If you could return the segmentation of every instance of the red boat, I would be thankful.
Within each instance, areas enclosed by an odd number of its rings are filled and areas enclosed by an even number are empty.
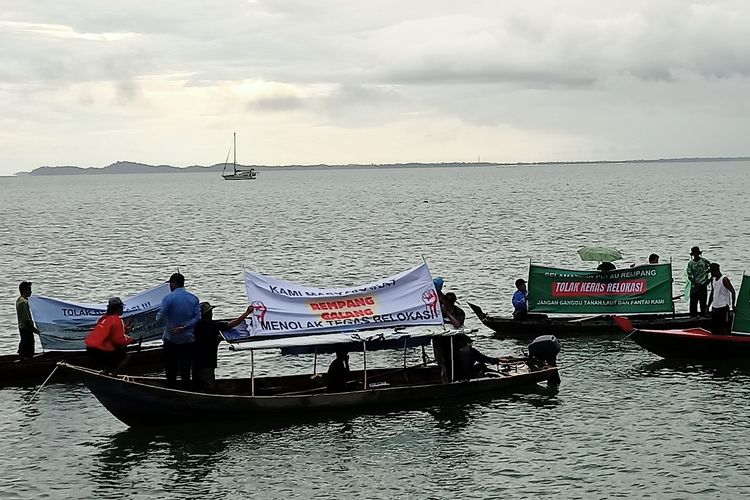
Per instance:
[[[636,329],[628,318],[616,316],[613,321],[632,338],[638,345],[651,352],[666,359],[675,360],[715,360],[719,359],[750,360],[750,335],[738,334],[714,334],[708,330],[700,328],[661,330]]]
[[[750,361],[750,335],[716,335],[702,328],[693,328],[684,330],[634,330],[631,334],[631,338],[639,345],[649,351],[666,359],[683,359],[704,360],[727,359],[744,359]]]

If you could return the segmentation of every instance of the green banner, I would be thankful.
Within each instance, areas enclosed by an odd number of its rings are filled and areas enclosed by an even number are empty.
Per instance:
[[[744,275],[737,298],[736,309],[732,331],[740,333],[750,333],[750,276]]]
[[[672,292],[672,264],[655,264],[616,270],[611,272],[567,270],[531,265],[529,271],[528,294],[529,311],[535,312],[569,314],[653,313],[673,311]]]

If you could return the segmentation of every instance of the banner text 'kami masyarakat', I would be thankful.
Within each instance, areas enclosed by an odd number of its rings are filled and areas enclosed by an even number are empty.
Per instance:
[[[529,271],[528,296],[530,312],[572,314],[646,313],[669,312],[673,311],[671,264],[646,265],[607,272],[567,270],[531,265]]]
[[[254,307],[252,320],[248,320],[249,335],[310,334],[415,325],[442,325],[443,321],[437,292],[426,263],[404,272],[366,285],[347,288],[315,288],[275,279],[255,272],[245,272],[245,282],[248,299]]]

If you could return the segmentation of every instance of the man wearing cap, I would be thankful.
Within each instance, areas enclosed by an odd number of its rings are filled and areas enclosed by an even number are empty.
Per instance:
[[[194,332],[195,338],[195,349],[193,363],[193,381],[195,389],[202,392],[212,393],[215,389],[215,370],[217,366],[218,346],[222,338],[221,333],[233,329],[242,323],[253,311],[253,306],[249,305],[242,315],[230,321],[214,321],[212,312],[214,308],[209,302],[202,302],[200,305],[201,319],[196,323]]]
[[[28,299],[32,293],[32,282],[24,281],[19,284],[19,291],[20,295],[16,302],[16,308],[20,338],[18,349],[18,355],[23,360],[33,357],[35,350],[35,343],[34,334],[38,334],[39,330],[36,327],[32,318]]]
[[[514,308],[513,317],[515,319],[522,320],[528,316],[528,294],[525,280],[520,278],[516,280],[515,285],[517,289],[512,298],[512,304]]]
[[[165,368],[168,386],[176,387],[177,376],[178,370],[181,378],[181,385],[183,389],[190,389],[190,375],[193,357],[194,343],[194,327],[201,317],[199,301],[197,297],[184,289],[185,277],[179,273],[175,273],[170,276],[169,281],[171,292],[162,299],[161,306],[156,318],[157,322],[164,320],[166,324],[163,337]]]
[[[700,304],[700,314],[705,315],[707,310],[708,288],[711,278],[709,271],[710,262],[701,256],[702,253],[698,246],[693,246],[690,252],[692,259],[688,264],[686,274],[691,286],[689,300],[690,315],[698,317],[698,304]]]

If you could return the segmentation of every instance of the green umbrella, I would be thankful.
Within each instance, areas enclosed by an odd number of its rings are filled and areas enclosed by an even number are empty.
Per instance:
[[[582,261],[587,261],[610,262],[622,259],[622,255],[620,251],[610,247],[602,246],[586,246],[578,250],[578,253]]]

